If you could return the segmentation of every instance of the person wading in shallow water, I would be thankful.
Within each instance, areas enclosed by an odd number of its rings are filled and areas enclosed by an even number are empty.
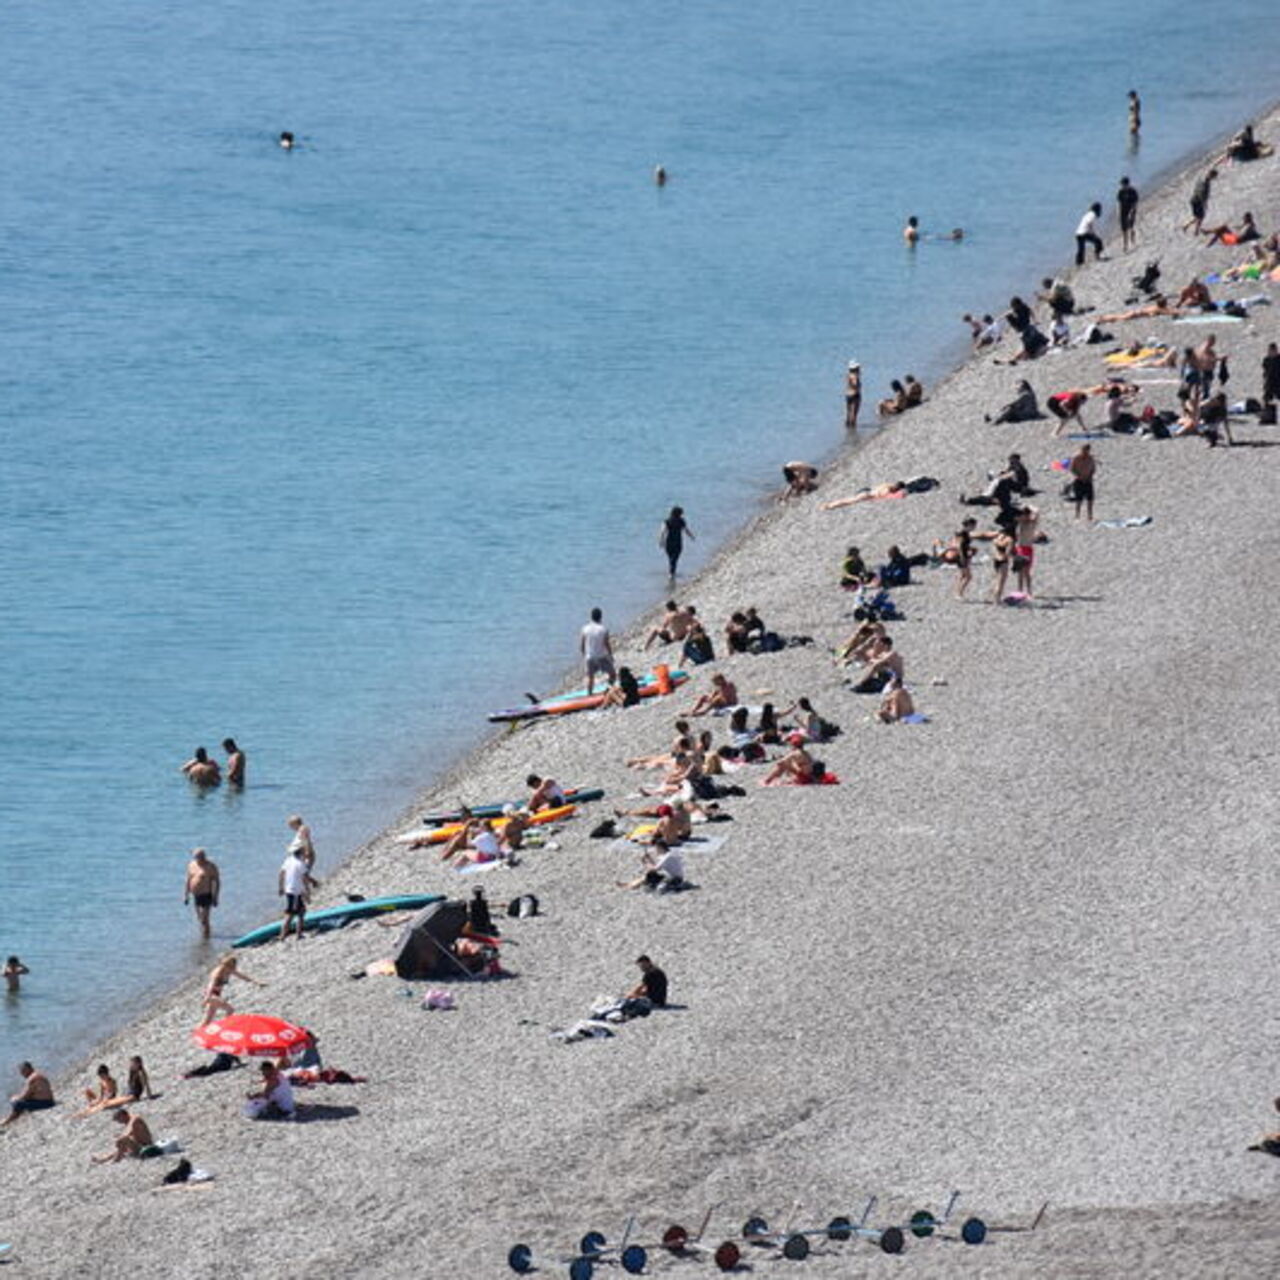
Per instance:
[[[660,527],[658,545],[667,555],[669,566],[669,574],[671,578],[676,578],[678,563],[683,551],[685,535],[691,539],[695,536],[684,519],[683,508],[674,505]]]

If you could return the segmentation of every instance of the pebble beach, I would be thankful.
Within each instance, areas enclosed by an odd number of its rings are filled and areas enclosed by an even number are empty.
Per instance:
[[[962,1195],[957,1216],[1019,1226],[1050,1205],[1036,1232],[994,1232],[981,1247],[910,1239],[903,1257],[818,1240],[803,1265],[749,1249],[752,1273],[795,1268],[816,1278],[907,1271],[924,1276],[1264,1275],[1280,1251],[1279,1163],[1244,1149],[1275,1117],[1274,923],[1280,892],[1273,848],[1278,690],[1270,651],[1280,562],[1274,498],[1280,428],[1233,421],[1234,447],[1106,435],[1096,439],[1098,520],[1150,518],[1118,529],[1076,520],[1052,465],[1076,450],[1049,419],[1005,426],[987,423],[1025,376],[1039,395],[1103,381],[1105,351],[1147,337],[1181,348],[1214,333],[1232,365],[1231,400],[1260,395],[1259,360],[1280,331],[1280,311],[1266,305],[1208,326],[1155,317],[1106,326],[1115,342],[1056,351],[1010,369],[1013,339],[964,362],[912,413],[840,452],[813,496],[771,506],[697,578],[674,589],[717,631],[732,610],[754,604],[772,629],[815,641],[774,654],[722,656],[672,695],[629,709],[550,718],[496,736],[325,881],[315,903],[403,892],[537,894],[543,914],[504,923],[506,980],[451,983],[456,1012],[420,1009],[425,983],[349,976],[390,953],[397,933],[374,922],[244,953],[242,965],[267,988],[232,991],[238,1009],[277,1014],[318,1031],[326,1062],[370,1079],[304,1092],[298,1123],[250,1123],[239,1111],[251,1069],[187,1082],[200,983],[172,992],[55,1086],[63,1105],[1,1134],[0,1233],[31,1274],[117,1276],[311,1275],[504,1276],[509,1246],[525,1240],[548,1275],[588,1228],[653,1242],[671,1221],[695,1227],[709,1209],[708,1243],[735,1236],[750,1214],[812,1228],[877,1196],[877,1226]],[[724,671],[751,705],[806,697],[844,732],[821,752],[841,786],[762,789],[744,768],[719,849],[686,857],[692,890],[667,896],[619,890],[639,859],[587,834],[645,780],[624,759],[668,747],[672,722]],[[876,724],[876,699],[851,694],[830,653],[855,626],[837,578],[845,547],[857,544],[873,564],[895,543],[911,556],[952,535],[966,513],[956,495],[978,492],[1013,450],[1029,466],[1048,542],[1037,549],[1035,601],[1017,608],[986,604],[992,572],[982,543],[969,598],[955,599],[953,569],[925,568],[895,597],[906,618],[890,627],[925,725]],[[469,878],[396,840],[430,807],[520,794],[529,771],[607,791],[518,865]],[[1069,275],[1081,306],[1120,310],[1144,264],[1158,258],[1169,291],[1246,256],[1179,231],[1203,156],[1142,202],[1136,249],[1122,254],[1108,193],[1105,258]],[[140,1108],[158,1138],[175,1137],[213,1183],[153,1194],[169,1161],[90,1166],[112,1138],[104,1116],[73,1120],[71,1099],[98,1061],[117,1064],[143,1054],[160,1097]],[[549,1035],[633,983],[642,951],[669,974],[673,1007],[620,1027],[614,1039],[563,1045]],[[1223,167],[1208,220],[1236,223],[1251,209],[1268,235],[1280,194],[1280,160]],[[930,492],[828,512],[818,505],[866,486],[922,474],[941,482]],[[1174,408],[1177,371],[1140,370],[1141,403]],[[674,651],[638,652],[651,616],[619,638],[619,660],[641,670]],[[712,1274],[709,1261],[654,1254],[652,1275]],[[1280,292],[1265,282],[1212,287],[1216,298]],[[1261,139],[1280,140],[1280,112],[1256,123]],[[832,421],[841,417],[839,369],[833,371]],[[954,340],[949,333],[919,335],[926,350]],[[895,371],[877,371],[871,401]]]

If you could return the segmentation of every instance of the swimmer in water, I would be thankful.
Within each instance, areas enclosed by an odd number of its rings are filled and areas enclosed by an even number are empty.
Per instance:
[[[279,145],[282,149],[291,150],[295,148],[295,141],[294,134],[289,131],[282,131],[279,136]]]
[[[667,174],[664,166],[660,164],[655,167],[653,174],[653,178],[656,185],[660,187],[665,186],[667,179]]]
[[[919,241],[921,234],[918,223],[918,218],[914,215],[908,217],[907,222],[902,234],[905,242],[910,245],[914,245]]]

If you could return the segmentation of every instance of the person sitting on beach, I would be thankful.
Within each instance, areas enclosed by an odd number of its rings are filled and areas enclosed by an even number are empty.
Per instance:
[[[625,666],[619,666],[617,673],[617,682],[606,691],[600,704],[600,710],[615,707],[631,707],[639,704],[641,700],[639,683],[631,669]]]
[[[685,662],[695,665],[702,665],[715,660],[715,652],[709,636],[699,620],[695,617],[692,621],[682,647],[682,658]]]
[[[787,739],[790,750],[773,764],[770,770],[761,781],[762,786],[774,785],[785,780],[790,780],[800,784],[808,784],[814,780],[815,762],[806,749],[804,735],[796,731]]]
[[[645,849],[641,856],[642,872],[636,879],[626,882],[618,882],[618,887],[631,890],[643,887],[652,891],[674,891],[685,887],[685,869],[682,855],[661,839],[655,839],[650,847]]]
[[[762,705],[757,726],[757,739],[764,743],[772,745],[781,742],[782,736],[779,724],[779,717],[774,706],[771,702],[767,702]]]
[[[675,600],[667,600],[663,620],[649,632],[642,647],[647,651],[655,640],[665,644],[683,641],[690,629],[695,615],[692,609],[679,606]]]
[[[1065,348],[1071,345],[1071,333],[1070,328],[1065,318],[1057,315],[1053,320],[1050,329],[1049,336],[1051,345],[1056,348]]]
[[[1052,434],[1057,438],[1069,424],[1073,423],[1082,431],[1089,430],[1081,415],[1081,411],[1088,398],[1088,391],[1080,389],[1073,389],[1048,396],[1046,403],[1050,412],[1058,421]]]
[[[1246,1150],[1262,1152],[1276,1156],[1280,1156],[1280,1132],[1274,1132],[1265,1135],[1256,1143],[1250,1145]],[[1274,1100],[1274,1106],[1277,1112],[1280,1112],[1280,1096]]]
[[[749,642],[754,638],[763,637],[767,630],[763,621],[760,617],[757,606],[749,606],[743,612],[745,631]]]
[[[704,715],[717,710],[726,710],[736,706],[739,700],[736,686],[722,673],[718,673],[712,677],[713,688],[699,697],[688,713],[692,716]]]
[[[1072,289],[1062,279],[1042,278],[1042,292],[1037,295],[1037,301],[1043,301],[1048,307],[1052,316],[1056,318],[1073,314],[1076,310],[1076,302]]]
[[[1010,327],[1020,336],[1021,348],[1007,363],[1011,364],[1038,357],[1048,346],[1048,340],[1036,325],[1031,310],[1020,297],[1014,296],[1010,301],[1010,306],[1005,318]]]
[[[896,723],[913,714],[915,709],[912,698],[899,677],[894,677],[887,684],[879,707],[875,717],[882,723]]]
[[[92,1156],[90,1161],[95,1164],[117,1163],[127,1158],[140,1158],[147,1149],[155,1146],[150,1129],[142,1118],[123,1107],[112,1113],[114,1122],[123,1126],[123,1131],[117,1138],[111,1151]]]
[[[204,1005],[201,1026],[207,1025],[217,1017],[234,1012],[233,1007],[223,994],[227,984],[232,978],[241,980],[257,986],[267,985],[238,969],[238,958],[234,955],[229,955],[222,958],[213,968],[208,979],[203,998]]]
[[[892,395],[881,400],[877,406],[878,413],[883,416],[893,416],[901,414],[910,407],[906,390],[902,383],[896,379],[891,381]]]
[[[112,1076],[108,1064],[99,1064],[96,1070],[97,1085],[84,1090],[87,1106],[76,1114],[76,1118],[87,1116],[100,1110],[118,1097],[118,1088],[115,1080]]]
[[[480,821],[470,830],[467,844],[458,851],[458,865],[473,864],[481,864],[496,861],[503,855],[498,837],[490,820],[485,819]]]
[[[21,990],[21,977],[29,974],[31,970],[15,955],[11,955],[7,959],[3,972],[7,992],[14,995]]]
[[[885,626],[879,621],[868,620],[861,623],[837,651],[835,660],[837,665],[846,666],[856,662],[861,663],[865,661],[868,654],[885,635]]]
[[[1026,380],[1019,380],[1015,398],[1003,406],[992,420],[995,424],[1014,423],[1043,419],[1034,390]]]
[[[736,610],[731,615],[724,629],[726,648],[729,653],[744,653],[748,651],[748,636],[745,613]]]
[[[664,796],[680,793],[691,777],[700,776],[700,767],[691,752],[679,751],[675,754],[670,768],[660,783],[654,786],[640,788],[640,794],[650,796]]]
[[[1212,299],[1207,285],[1198,278],[1193,278],[1183,289],[1176,300],[1175,308],[1180,311],[1191,309],[1206,311],[1216,310],[1217,306]]]
[[[864,502],[878,500],[892,497],[907,490],[906,482],[894,481],[879,484],[862,490],[851,496],[825,502],[820,505],[819,510],[827,511],[858,504]]]
[[[882,637],[877,645],[868,651],[866,668],[860,681],[851,688],[854,693],[880,693],[894,676],[901,680],[904,675],[904,665],[901,655],[894,649],[892,638],[886,635]]]
[[[1208,231],[1209,238],[1207,242],[1210,245],[1221,243],[1229,245],[1237,245],[1261,239],[1261,234],[1255,223],[1253,213],[1245,211],[1240,228],[1233,230],[1229,224],[1223,224]]]
[[[841,568],[840,586],[844,588],[856,588],[871,580],[873,576],[865,563],[857,546],[850,546],[847,550]]]
[[[125,1094],[120,1102],[126,1105],[133,1102],[154,1099],[157,1095],[153,1091],[141,1055],[133,1055],[129,1061]]]
[[[1118,433],[1130,433],[1137,429],[1140,419],[1126,408],[1126,398],[1119,386],[1114,386],[1108,391],[1106,405],[1107,414],[1106,421],[1107,428]]]
[[[638,983],[626,993],[624,999],[646,999],[653,1006],[661,1008],[668,1004],[669,986],[668,978],[664,971],[655,965],[648,955],[641,955],[636,962],[641,971],[641,977]]]
[[[802,733],[806,741],[812,743],[821,743],[827,740],[832,729],[814,709],[809,697],[799,697],[793,707],[782,713],[783,718],[794,715],[796,723],[796,732]]]
[[[274,1062],[265,1061],[260,1066],[261,1078],[261,1089],[246,1095],[245,1115],[253,1119],[293,1119],[296,1115],[296,1107],[291,1084]]]
[[[913,373],[905,374],[904,387],[907,409],[917,407],[924,402],[924,390],[922,385]]]
[[[181,766],[181,770],[193,784],[202,787],[212,787],[220,784],[221,778],[220,768],[216,762],[210,759],[204,747],[197,747],[193,757]]]
[[[18,1065],[18,1071],[24,1082],[23,1088],[10,1098],[11,1107],[7,1117],[0,1124],[0,1128],[8,1127],[22,1114],[52,1108],[55,1104],[52,1088],[46,1076],[26,1060]]]
[[[550,777],[544,779],[534,773],[526,777],[526,786],[531,793],[525,804],[527,812],[535,814],[545,809],[562,807],[566,802],[565,794],[560,784]]]
[[[1270,147],[1258,142],[1255,137],[1252,123],[1248,124],[1231,139],[1223,153],[1212,163],[1235,162],[1251,162],[1271,152]]]
[[[973,349],[977,351],[996,345],[1002,336],[1003,323],[989,314],[984,314],[980,320],[967,313],[961,319],[970,326]]]
[[[784,465],[782,470],[787,486],[781,495],[782,499],[804,496],[815,491],[818,486],[818,468],[805,461],[793,461]]]

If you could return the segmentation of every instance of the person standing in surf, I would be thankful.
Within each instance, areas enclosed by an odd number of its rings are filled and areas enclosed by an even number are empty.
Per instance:
[[[1132,89],[1128,92],[1128,131],[1131,137],[1136,139],[1141,129],[1141,104],[1139,96],[1136,90]]]
[[[677,575],[677,566],[683,551],[684,537],[694,538],[694,534],[685,521],[683,510],[680,506],[673,506],[669,514],[660,526],[658,544],[667,556],[669,565],[669,575],[673,580]]]

